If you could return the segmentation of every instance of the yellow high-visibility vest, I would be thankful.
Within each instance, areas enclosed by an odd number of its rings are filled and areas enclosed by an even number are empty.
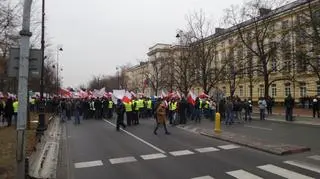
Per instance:
[[[32,98],[30,102],[33,106],[35,103],[35,99]]]
[[[209,108],[209,102],[207,100],[206,103],[204,107],[207,109]]]
[[[126,112],[131,112],[132,110],[132,103],[130,102],[128,103],[124,103]]]
[[[147,102],[147,107],[148,109],[152,109],[152,102],[153,101],[149,100]]]
[[[173,102],[172,104],[172,101],[169,105],[169,110],[173,111],[177,109],[177,102]]]
[[[14,101],[16,102],[13,102],[13,108],[15,114],[16,112],[17,114],[19,105],[18,101]]]
[[[113,108],[113,101],[110,100],[108,106],[109,109]]]
[[[134,100],[133,103],[133,105],[136,107],[132,110],[136,111],[139,111],[139,104],[138,100]]]

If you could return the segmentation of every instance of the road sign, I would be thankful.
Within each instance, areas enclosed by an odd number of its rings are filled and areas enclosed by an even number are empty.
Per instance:
[[[29,74],[30,78],[40,78],[41,74],[41,64],[42,54],[41,49],[30,49],[29,69]],[[14,77],[18,78],[19,72],[19,64],[20,56],[19,58],[20,53],[20,49],[18,48],[11,48],[10,51],[10,57],[8,67],[8,77]]]

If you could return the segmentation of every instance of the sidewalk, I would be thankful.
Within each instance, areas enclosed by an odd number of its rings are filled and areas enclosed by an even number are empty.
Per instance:
[[[293,111],[293,116],[300,117],[307,117],[311,118],[313,117],[313,113],[312,109],[298,108],[294,108]],[[278,115],[285,116],[285,108],[280,106],[277,106],[272,108],[273,115]],[[259,109],[255,106],[253,109],[253,113],[259,113]]]
[[[290,140],[291,137],[295,138],[288,131],[293,130],[282,125],[275,126],[270,123],[264,123],[264,121],[252,121],[251,123],[241,124],[236,123],[232,126],[228,126],[221,124],[222,133],[214,133],[214,122],[204,119],[203,119],[201,123],[195,123],[191,121],[186,125],[181,125],[177,127],[190,132],[191,132],[200,134],[209,137],[233,143],[269,153],[279,155],[284,155],[304,152],[310,150],[309,146],[312,141],[302,142],[298,142],[294,139]],[[304,136],[303,138],[296,138],[300,140],[304,140]],[[274,129],[269,128],[274,126]],[[298,129],[294,129],[295,131]],[[314,134],[310,134],[309,136]]]
[[[266,120],[271,121],[285,123],[292,124],[305,125],[320,126],[320,119],[316,118],[308,117],[298,116],[294,116],[294,121],[286,121],[284,115],[277,115],[273,114],[271,115],[266,115]],[[254,120],[259,120],[259,115],[258,113],[254,113],[252,116]]]

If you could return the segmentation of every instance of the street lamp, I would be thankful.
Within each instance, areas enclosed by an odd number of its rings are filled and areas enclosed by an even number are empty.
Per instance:
[[[120,82],[120,76],[119,69],[121,68],[117,67],[116,68],[117,72],[118,84],[118,89],[121,89]]]
[[[57,48],[57,69],[56,67],[57,72],[56,79],[57,91],[57,95],[59,95],[59,70],[60,72],[59,67],[59,52],[64,50],[63,49],[62,47],[59,48]]]
[[[39,134],[42,135],[44,131],[45,129],[46,131],[45,120],[45,103],[43,97],[44,99],[44,61],[46,57],[45,54],[45,0],[42,0],[42,18],[41,37],[41,51],[42,55],[41,64],[41,68],[40,87],[40,95],[39,114],[39,118],[38,125],[36,130],[36,134],[39,135]]]

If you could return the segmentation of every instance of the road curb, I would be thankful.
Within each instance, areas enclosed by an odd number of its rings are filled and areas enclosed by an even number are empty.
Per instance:
[[[243,146],[251,148],[268,153],[282,156],[284,155],[288,155],[293,154],[300,153],[312,150],[308,147],[301,147],[292,149],[284,150],[275,150],[267,149],[260,146],[262,145],[255,145],[251,143],[244,143],[236,140],[232,140],[230,139],[224,138],[218,134],[219,135],[208,134],[210,133],[204,132],[198,132],[202,135],[208,137],[214,138],[220,140],[229,142],[237,144]]]
[[[37,145],[37,150],[30,156],[29,169],[29,176],[33,178],[56,178],[56,173],[55,173],[57,165],[57,158],[61,133],[61,128],[59,118],[53,117],[50,121],[48,125],[48,130],[46,130],[44,134],[41,138],[41,142]]]
[[[315,124],[301,123],[296,123],[300,121],[295,120],[291,122],[292,121],[284,121],[270,118],[266,118],[266,122],[267,121],[279,123],[286,124],[296,125],[311,126],[316,127],[320,127],[320,122],[319,124]],[[256,121],[260,121],[260,119],[255,117],[251,118]]]

